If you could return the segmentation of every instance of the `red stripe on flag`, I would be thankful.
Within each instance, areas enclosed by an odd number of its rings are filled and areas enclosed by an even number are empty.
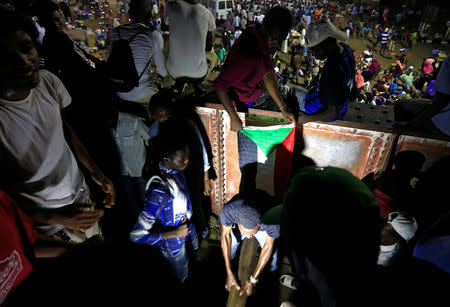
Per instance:
[[[278,200],[282,200],[286,191],[288,187],[291,170],[293,155],[295,140],[295,126],[283,141],[277,148],[275,160],[274,173],[274,192],[275,196]]]

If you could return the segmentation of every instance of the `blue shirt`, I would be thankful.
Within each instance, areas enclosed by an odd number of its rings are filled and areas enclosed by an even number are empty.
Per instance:
[[[318,113],[326,109],[328,105],[333,104],[339,106],[339,117],[333,120],[341,119],[346,112],[351,92],[355,86],[354,83],[356,70],[355,69],[355,61],[353,52],[347,44],[341,43],[340,46],[343,47],[343,52],[335,57],[327,59],[324,65],[320,80],[317,86],[308,91],[305,98],[305,113],[310,114]],[[321,88],[326,89],[322,91]]]
[[[220,217],[221,224],[227,227],[231,227],[237,224],[237,215],[244,202],[242,199],[237,199],[226,204],[222,209]],[[260,232],[266,232],[268,236],[275,239],[280,236],[280,225],[269,225],[261,224]]]
[[[197,238],[195,228],[192,223],[189,227],[189,234],[185,237],[162,239],[164,232],[174,229],[185,221],[189,219],[192,214],[192,208],[187,189],[186,180],[182,171],[168,169],[160,165],[161,172],[165,173],[171,182],[176,184],[175,190],[180,191],[185,194],[182,201],[186,202],[184,210],[175,209],[175,202],[179,203],[180,199],[176,199],[177,194],[173,195],[172,192],[175,188],[170,189],[167,183],[162,181],[159,177],[153,177],[148,184],[146,194],[144,205],[144,209],[140,214],[136,223],[130,234],[130,238],[132,242],[152,245],[156,245],[160,248],[169,252],[174,255],[178,253],[190,235],[193,242],[197,242]]]

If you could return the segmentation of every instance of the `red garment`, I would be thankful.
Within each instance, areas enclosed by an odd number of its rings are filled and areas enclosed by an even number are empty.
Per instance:
[[[217,78],[212,84],[217,90],[232,91],[236,94],[238,99],[242,102],[247,104],[255,101],[265,92],[262,83],[263,76],[268,72],[274,69],[272,58],[266,45],[257,28],[261,25],[257,24],[249,27],[239,38],[230,50],[221,72]]]
[[[358,89],[362,87],[364,83],[364,78],[361,74],[361,71],[359,70],[357,70],[355,76],[356,88]]]
[[[30,275],[33,269],[32,265],[26,257],[24,253],[24,247],[19,228],[16,222],[17,220],[21,221],[25,233],[30,244],[35,242],[37,234],[33,227],[33,223],[32,219],[20,210],[15,202],[4,192],[0,190],[0,279],[0,306],[10,292],[16,288],[21,283]]]
[[[386,216],[390,213],[395,212],[397,211],[394,203],[394,199],[388,195],[377,189],[376,188],[373,192],[376,198],[380,205],[380,216],[382,217]]]

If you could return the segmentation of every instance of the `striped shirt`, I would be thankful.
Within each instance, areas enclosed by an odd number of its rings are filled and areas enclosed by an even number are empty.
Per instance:
[[[381,35],[381,44],[387,44],[389,37],[390,36],[388,32],[382,32]]]

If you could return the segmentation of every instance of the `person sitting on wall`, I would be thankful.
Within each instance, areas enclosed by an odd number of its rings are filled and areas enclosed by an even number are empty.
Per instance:
[[[300,113],[297,122],[301,124],[313,121],[332,121],[341,119],[346,112],[348,103],[356,98],[357,91],[355,83],[355,60],[353,52],[347,44],[343,43],[337,43],[337,40],[345,41],[348,37],[341,31],[337,30],[331,22],[328,20],[312,24],[309,28],[305,38],[310,49],[315,58],[319,60],[326,60],[321,75],[320,80],[316,86],[306,92],[304,88],[294,86],[289,98],[297,102]]]

